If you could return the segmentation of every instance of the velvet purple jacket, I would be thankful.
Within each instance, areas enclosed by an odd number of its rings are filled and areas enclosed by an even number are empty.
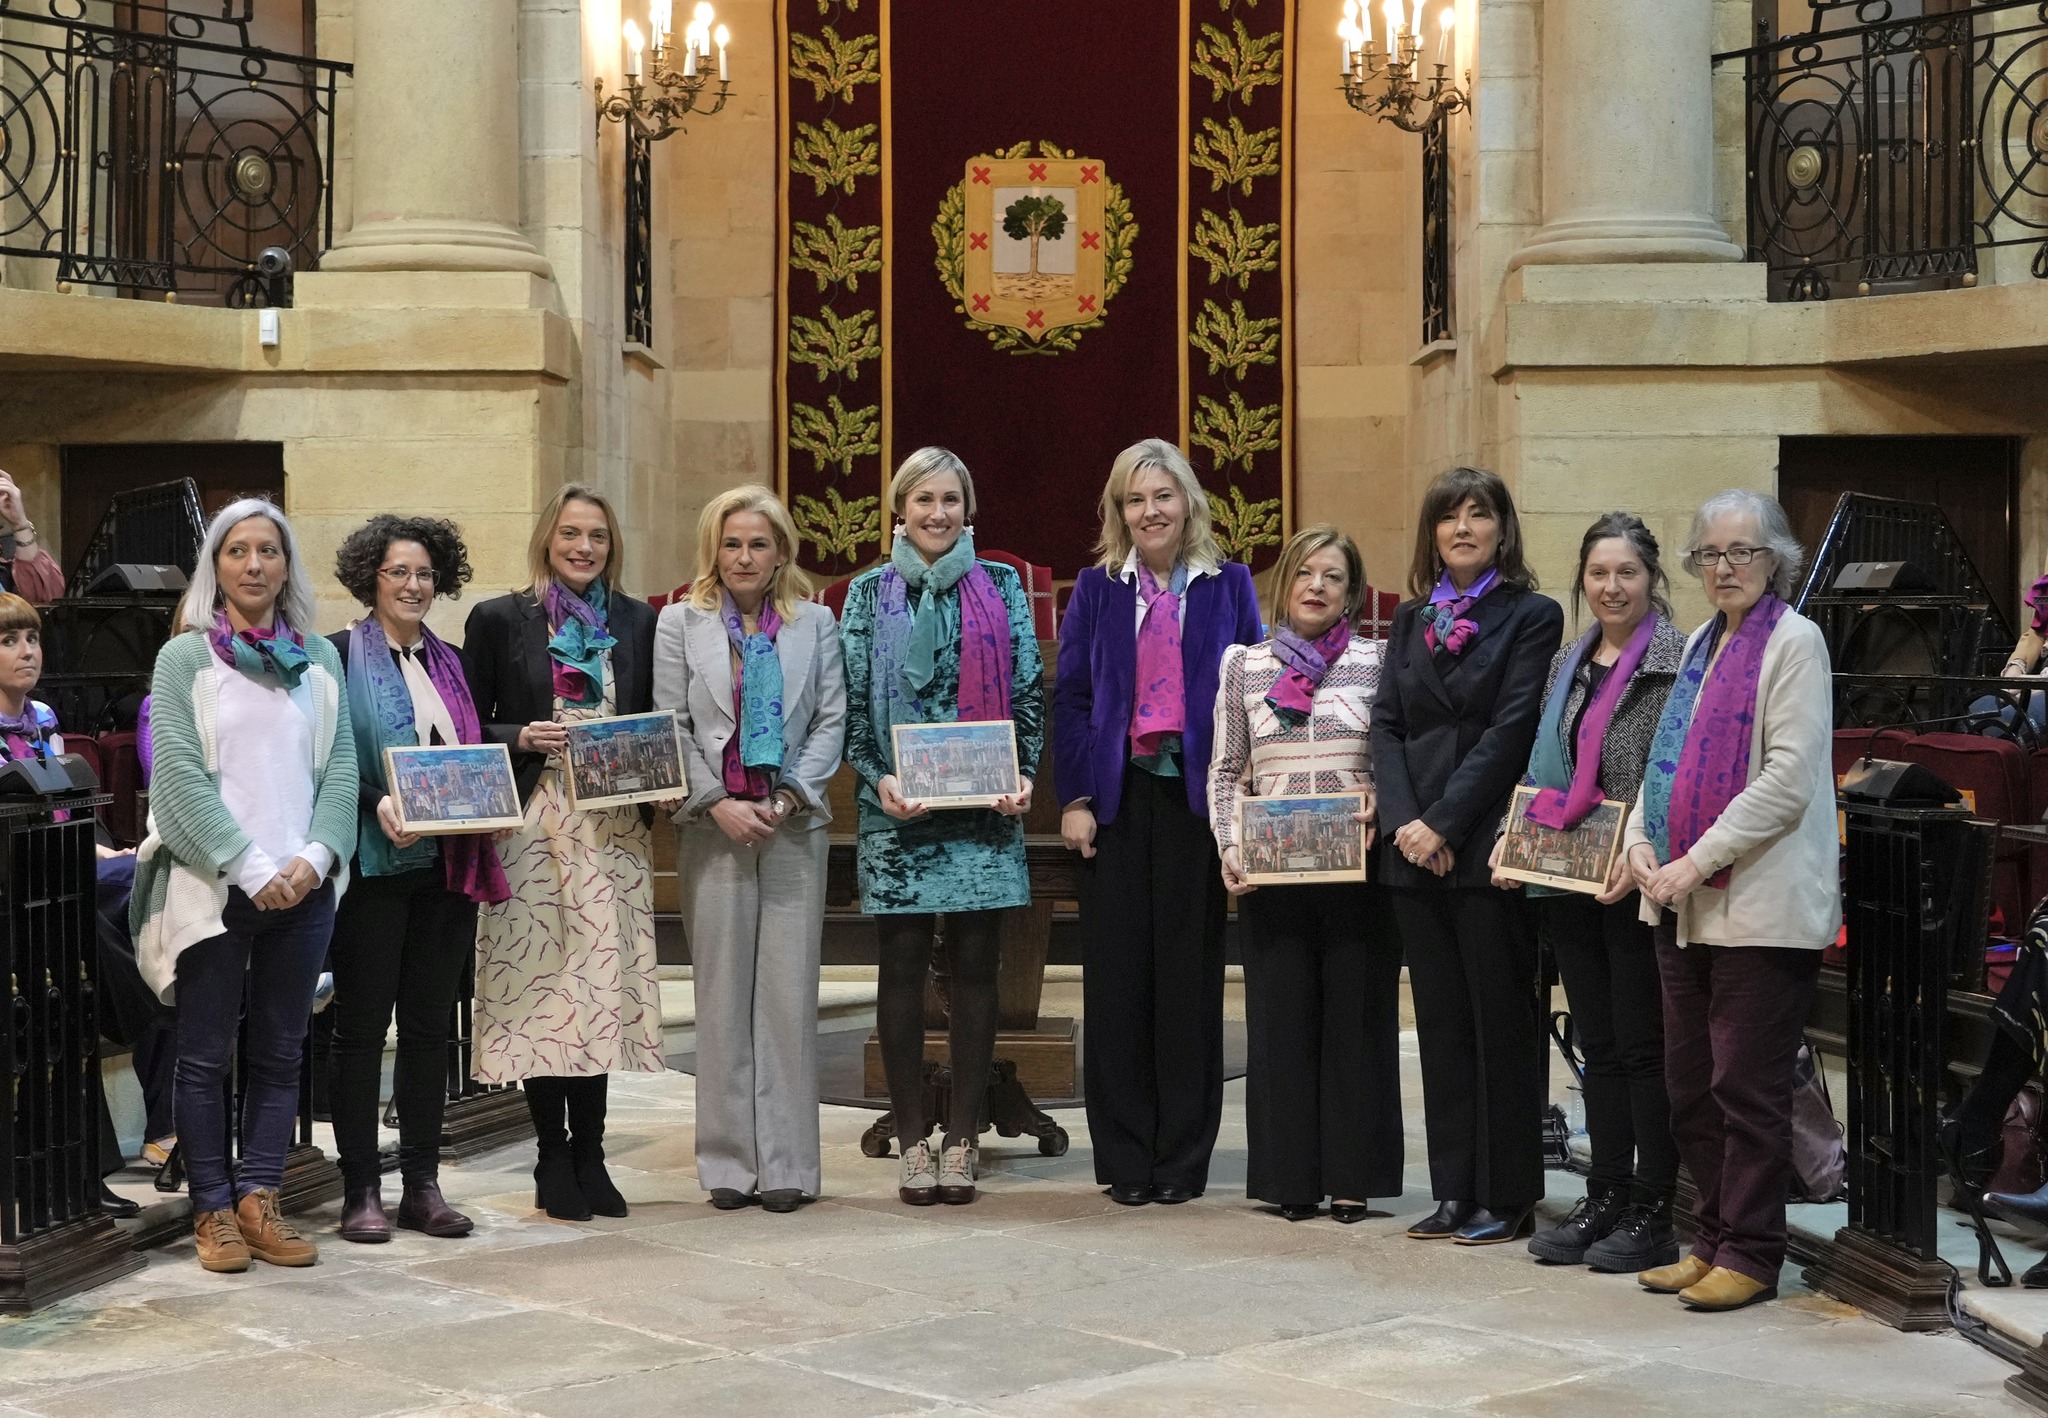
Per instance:
[[[1129,759],[1128,729],[1136,690],[1136,587],[1092,566],[1079,573],[1061,626],[1054,691],[1054,787],[1061,806],[1088,797],[1098,823],[1113,822],[1119,809],[1124,771]],[[1186,703],[1182,763],[1189,807],[1200,819],[1207,820],[1207,778],[1222,655],[1229,645],[1257,643],[1263,636],[1257,598],[1248,568],[1227,561],[1217,574],[1193,578],[1187,588],[1182,640]]]

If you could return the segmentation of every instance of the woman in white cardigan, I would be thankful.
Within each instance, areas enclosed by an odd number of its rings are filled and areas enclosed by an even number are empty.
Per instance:
[[[1371,709],[1381,676],[1382,644],[1351,633],[1367,588],[1362,560],[1353,540],[1333,526],[1300,530],[1283,549],[1274,577],[1274,634],[1257,645],[1228,647],[1222,661],[1209,782],[1210,823],[1218,843],[1224,886],[1240,902],[1249,1051],[1246,1093],[1248,1148],[1247,1196],[1273,1204],[1289,1222],[1314,1218],[1328,1196],[1332,1218],[1350,1224],[1365,1218],[1369,1199],[1401,1192],[1403,1163],[1398,1014],[1401,946],[1377,885],[1347,882],[1252,886],[1246,881],[1238,816],[1241,797],[1362,792],[1361,823],[1371,822],[1375,802],[1369,737]]]
[[[768,488],[745,485],[715,498],[700,518],[698,569],[688,597],[661,611],[653,663],[655,705],[676,711],[685,746],[690,797],[676,815],[682,912],[691,948],[697,1013],[696,1151],[699,1182],[719,1209],[735,1210],[757,1200],[769,1211],[792,1212],[821,1187],[816,1057],[816,1011],[827,858],[827,787],[840,762],[847,719],[841,643],[830,609],[804,599],[810,581],[795,564],[797,532],[786,508]]]
[[[1699,1191],[1697,1241],[1678,1264],[1642,1272],[1639,1283],[1702,1310],[1727,1310],[1774,1297],[1785,1250],[1794,1064],[1824,948],[1835,940],[1841,919],[1837,825],[1831,771],[1832,669],[1822,632],[1786,605],[1804,558],[1781,505],[1764,494],[1732,489],[1709,498],[1696,513],[1683,561],[1704,583],[1717,615],[1692,635],[1651,751],[1645,782],[1628,821],[1625,850],[1655,931],[1666,1018],[1666,1070],[1674,1137]]]

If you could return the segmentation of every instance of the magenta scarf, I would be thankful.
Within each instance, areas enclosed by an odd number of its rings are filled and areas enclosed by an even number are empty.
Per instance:
[[[1653,745],[1644,784],[1645,825],[1662,861],[1672,862],[1692,848],[1747,785],[1762,663],[1773,630],[1788,608],[1777,596],[1766,593],[1739,626],[1710,675],[1706,673],[1723,620],[1717,616],[1714,630],[1697,641],[1680,672]],[[1725,891],[1731,872],[1725,867],[1706,884]]]
[[[1151,569],[1139,561],[1138,591],[1145,608],[1136,643],[1136,685],[1129,731],[1132,756],[1154,759],[1166,749],[1168,738],[1184,732],[1186,713],[1180,606],[1187,579],[1185,567],[1175,566],[1167,588],[1161,588]]]
[[[1630,681],[1648,651],[1661,619],[1654,611],[1644,617],[1583,714],[1574,745],[1573,770],[1566,789],[1544,782],[1526,810],[1527,819],[1557,831],[1575,828],[1603,799],[1599,775],[1605,733]],[[1563,766],[1564,709],[1581,664],[1597,645],[1603,630],[1597,625],[1571,649],[1562,666],[1539,725],[1531,772],[1555,756],[1553,772]],[[1537,773],[1539,784],[1546,775]]]
[[[987,571],[978,565],[959,583],[961,614],[960,670],[957,709],[959,721],[998,720],[1010,718],[1012,666],[1011,626],[1006,606]]]
[[[2024,603],[2032,609],[2031,629],[2038,635],[2048,637],[2048,575],[2044,575],[2034,583],[2024,597]]]
[[[1454,656],[1460,656],[1480,631],[1477,622],[1469,618],[1471,609],[1500,583],[1499,570],[1495,567],[1487,570],[1468,591],[1460,593],[1456,588],[1447,569],[1443,572],[1429,598],[1429,608],[1425,613],[1425,644],[1432,653],[1441,647]]]
[[[1270,642],[1274,654],[1286,668],[1266,696],[1266,701],[1289,727],[1299,727],[1312,719],[1314,696],[1329,667],[1339,662],[1352,640],[1352,629],[1349,617],[1340,617],[1337,623],[1312,642],[1304,639],[1286,625],[1277,626]]]

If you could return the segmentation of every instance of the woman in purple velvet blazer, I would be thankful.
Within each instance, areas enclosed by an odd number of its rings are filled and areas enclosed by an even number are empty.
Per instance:
[[[1221,1114],[1225,895],[1207,815],[1207,779],[1221,659],[1226,648],[1263,638],[1256,596],[1247,567],[1225,560],[1212,535],[1208,501],[1184,455],[1165,440],[1147,439],[1117,456],[1102,497],[1101,560],[1079,575],[1061,629],[1055,688],[1054,767],[1064,841],[1083,857],[1080,905],[1088,1043],[1083,1050],[1087,1107],[1098,1180],[1120,1204],[1181,1203],[1202,1194]]]

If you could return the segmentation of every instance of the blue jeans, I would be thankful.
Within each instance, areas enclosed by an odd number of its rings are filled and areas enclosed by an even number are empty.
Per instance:
[[[222,934],[189,946],[177,959],[176,979],[178,1057],[175,1076],[175,1123],[194,1213],[229,1209],[238,1197],[258,1189],[279,1187],[298,1109],[302,1055],[315,987],[327,953],[336,909],[332,883],[324,883],[298,905],[283,911],[259,911],[239,888],[230,887]],[[239,1180],[231,1180],[227,1163],[228,1095],[245,1008],[247,1029]]]

